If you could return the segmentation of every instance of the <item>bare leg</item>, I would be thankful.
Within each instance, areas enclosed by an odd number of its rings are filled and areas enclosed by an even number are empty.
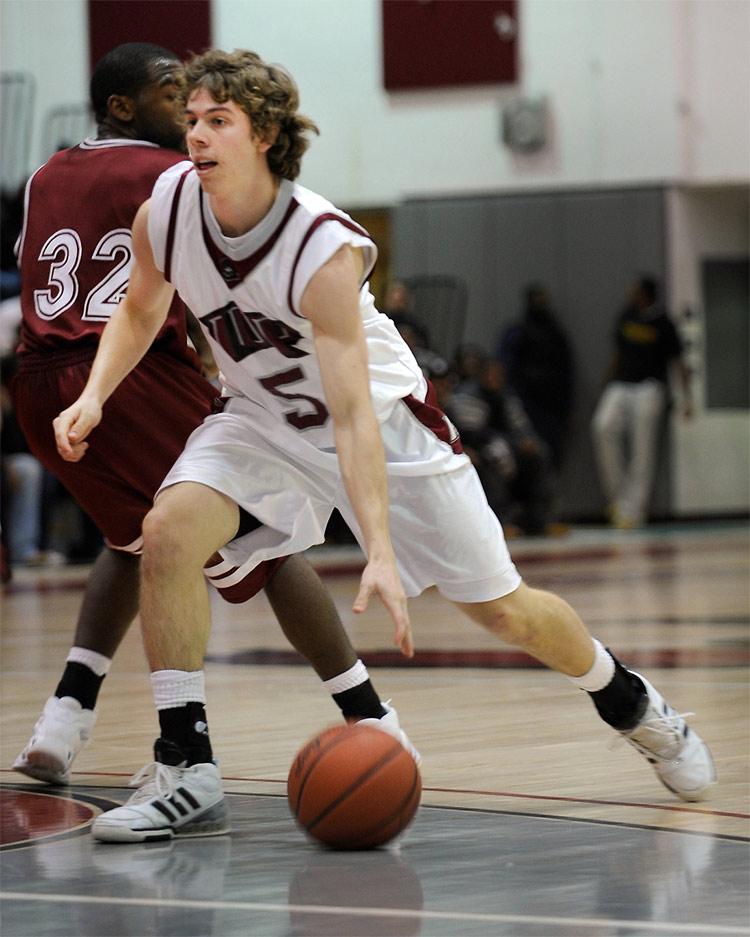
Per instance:
[[[322,680],[328,680],[346,671],[356,663],[357,655],[344,629],[332,599],[308,561],[298,554],[288,558],[279,568],[265,587],[266,595],[285,635],[295,649],[305,656]]]
[[[96,559],[86,583],[84,597],[79,613],[74,640],[75,646],[89,649],[112,659],[138,611],[140,556],[105,547]]]
[[[585,626],[570,605],[557,595],[529,587],[523,582],[516,591],[499,599],[483,603],[454,603],[473,620],[507,643],[521,648],[547,666],[568,676],[582,676],[592,667],[595,655],[594,644]]]
[[[203,567],[212,554],[233,537],[239,525],[239,508],[228,497],[206,486],[185,481],[166,489],[158,497],[143,526],[144,541],[141,580],[141,621],[145,651],[152,671],[163,670],[200,671],[202,667],[210,629],[210,608]]]
[[[210,631],[210,611],[203,567],[207,559],[236,533],[240,517],[237,505],[220,493],[196,483],[181,483],[163,491],[145,521],[141,600],[141,614],[144,643],[151,668],[155,702],[159,713],[162,738],[174,740],[192,761],[205,761],[211,756],[207,734],[198,739],[192,728],[205,720],[202,665]],[[289,641],[309,660],[345,716],[379,718],[385,712],[344,630],[334,604],[317,575],[303,557],[294,556],[280,566],[266,587],[270,602]],[[334,679],[346,674],[342,687]],[[348,673],[359,666],[356,676]]]

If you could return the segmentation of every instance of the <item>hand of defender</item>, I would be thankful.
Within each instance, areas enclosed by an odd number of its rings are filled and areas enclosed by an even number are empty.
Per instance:
[[[407,606],[407,601],[399,575],[393,563],[370,561],[366,566],[362,575],[358,594],[353,605],[353,612],[358,613],[365,612],[371,595],[377,595],[389,611],[395,625],[394,643],[406,657],[412,657],[414,653],[413,640]]]
[[[61,457],[67,461],[75,462],[80,461],[88,447],[88,443],[84,441],[93,429],[100,423],[102,416],[102,410],[99,405],[80,399],[58,415],[53,421],[53,425],[57,450]]]

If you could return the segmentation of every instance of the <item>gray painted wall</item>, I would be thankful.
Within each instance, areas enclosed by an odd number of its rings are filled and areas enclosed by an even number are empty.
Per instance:
[[[603,497],[594,465],[589,426],[611,350],[612,326],[636,274],[649,272],[665,283],[665,196],[662,187],[489,196],[485,198],[438,198],[405,201],[394,209],[392,228],[392,266],[395,276],[408,277],[423,274],[449,274],[464,278],[468,286],[468,307],[464,340],[478,343],[493,352],[500,330],[519,314],[523,289],[531,281],[542,281],[549,289],[555,308],[570,337],[576,360],[576,420],[560,482],[561,513],[566,520],[594,520],[602,517]],[[652,508],[654,516],[668,516],[670,509],[667,436],[665,432],[661,464],[656,481]]]

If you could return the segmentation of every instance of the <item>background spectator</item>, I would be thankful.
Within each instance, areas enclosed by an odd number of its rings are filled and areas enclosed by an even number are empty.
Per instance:
[[[607,515],[612,526],[625,529],[640,526],[646,522],[658,450],[658,429],[668,401],[669,367],[674,364],[680,374],[683,392],[683,417],[691,416],[690,374],[682,359],[682,344],[673,322],[658,301],[658,286],[653,278],[644,276],[637,280],[631,290],[628,304],[618,317],[614,334],[614,353],[607,375],[605,387],[592,419],[592,430],[598,466],[607,502]]]
[[[441,376],[438,397],[446,413],[460,433],[464,449],[474,463],[491,507],[503,524],[508,536],[521,532],[530,535],[546,534],[549,526],[551,499],[551,466],[548,447],[535,431],[519,399],[507,390],[502,365],[475,345],[466,345],[459,349],[454,366],[452,387],[448,376]]]
[[[573,408],[574,382],[574,364],[570,341],[552,308],[547,290],[539,284],[531,284],[525,290],[523,316],[503,330],[498,343],[497,357],[504,366],[508,387],[520,400],[537,433],[548,445],[554,467],[559,469],[563,461],[566,438],[570,427]]]

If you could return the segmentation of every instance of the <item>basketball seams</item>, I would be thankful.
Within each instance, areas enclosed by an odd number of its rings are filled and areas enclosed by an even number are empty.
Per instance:
[[[333,801],[312,821],[304,826],[310,832],[337,807],[349,797],[362,785],[398,757],[402,751],[405,751],[398,741],[394,739],[394,746],[382,756],[379,761],[373,764],[363,773],[359,775],[341,792],[337,798]],[[308,771],[306,779],[310,777],[312,771]]]
[[[331,727],[322,735],[317,737],[302,749],[295,760],[294,769],[301,776],[296,801],[291,806],[296,817],[304,789],[314,769],[323,757],[333,748],[340,743],[342,735],[352,726],[344,725]],[[307,751],[317,746],[317,751],[310,762],[308,760]],[[330,743],[326,745],[320,745],[321,738],[330,734]]]
[[[386,818],[375,827],[360,835],[350,841],[342,840],[337,844],[337,848],[346,849],[369,848],[388,842],[394,836],[387,836],[382,840],[378,839],[375,843],[371,842],[372,838],[376,837],[391,826],[394,822],[399,821],[404,813],[408,814],[407,822],[400,822],[398,829],[394,835],[406,828],[416,812],[421,792],[421,784],[419,780],[419,773],[415,763],[412,787],[399,806]]]

